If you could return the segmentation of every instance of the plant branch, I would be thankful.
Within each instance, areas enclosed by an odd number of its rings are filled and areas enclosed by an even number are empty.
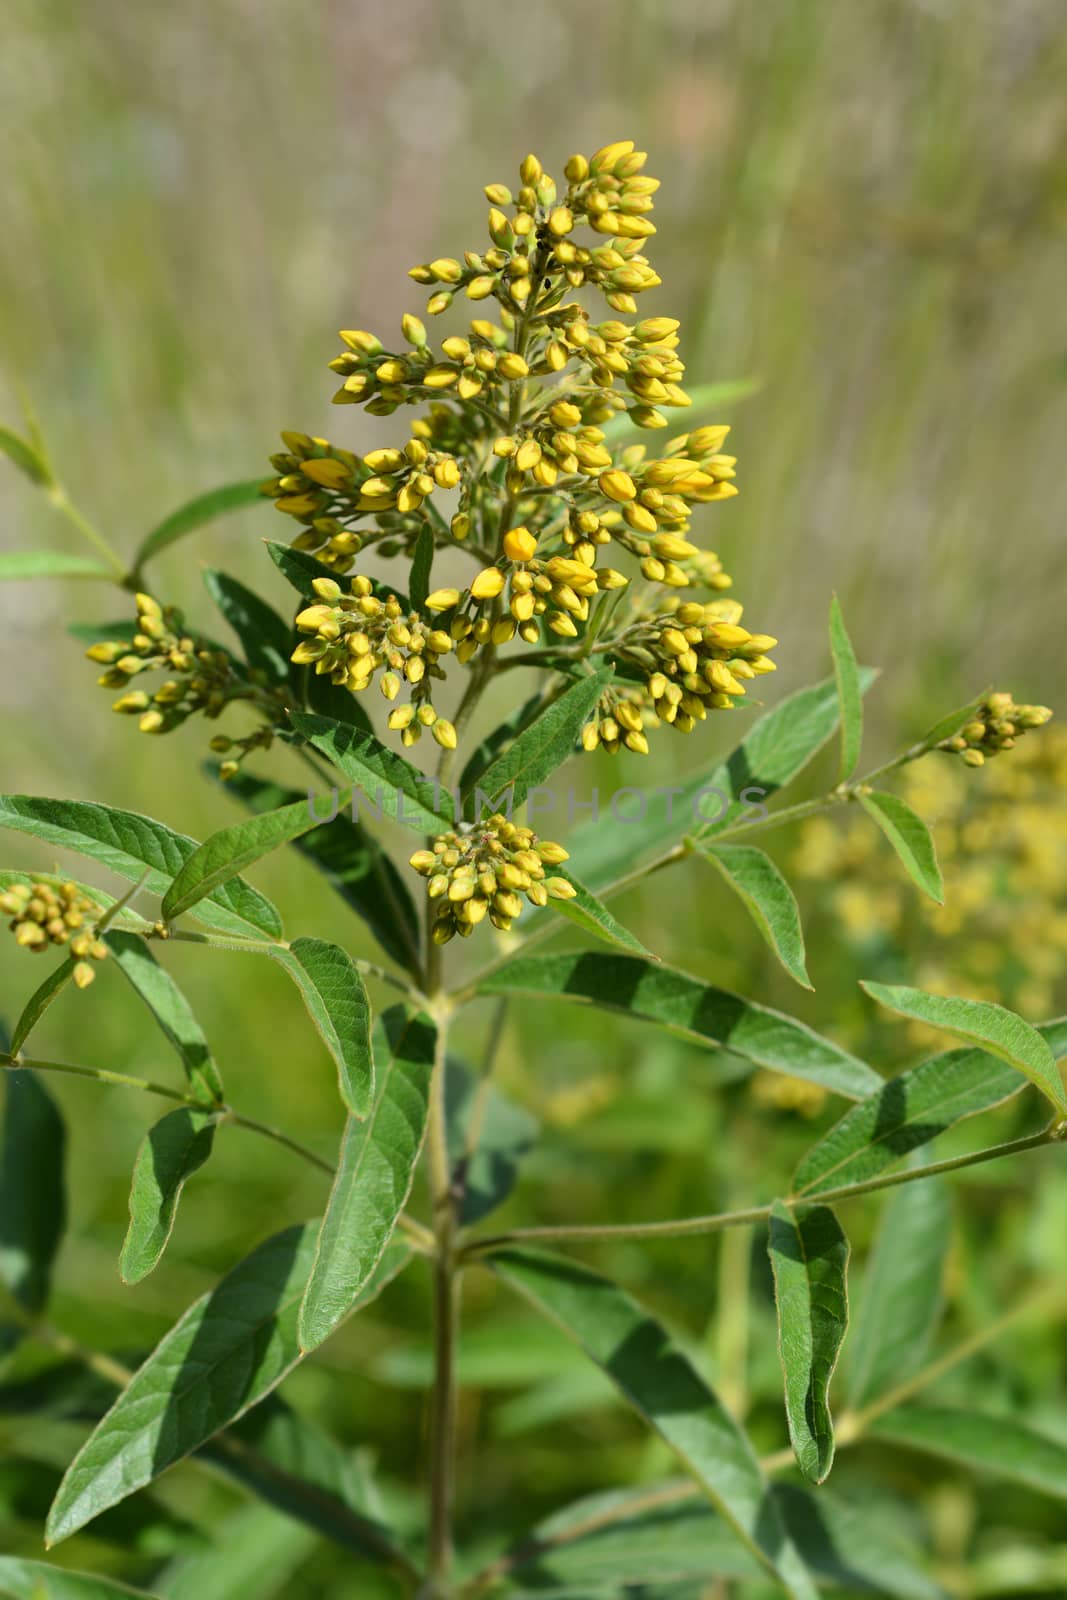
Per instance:
[[[700,1235],[758,1223],[769,1219],[774,1205],[769,1203],[741,1210],[651,1223],[545,1226],[472,1239],[462,1253],[465,1260],[512,1245],[548,1242],[560,1243],[648,1239]],[[870,1193],[1064,1141],[1062,1125],[1053,1124],[1038,1133],[955,1158],[822,1191],[810,1199],[828,1205]],[[808,1196],[786,1196],[786,1205],[808,1204]]]

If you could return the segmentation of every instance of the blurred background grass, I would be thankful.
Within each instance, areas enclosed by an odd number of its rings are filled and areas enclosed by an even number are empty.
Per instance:
[[[292,6],[277,0],[185,0],[181,7],[8,0],[0,65],[0,131],[8,159],[0,253],[0,419],[18,426],[20,390],[30,394],[69,492],[124,553],[171,507],[198,491],[263,471],[280,427],[301,428],[365,450],[396,428],[329,405],[336,328],[363,325],[385,333],[421,302],[404,269],[483,240],[485,181],[509,181],[527,148],[557,172],[570,152],[632,135],[661,179],[654,258],[664,282],[641,310],[679,316],[692,381],[755,377],[761,388],[732,414],[742,493],[706,523],[752,619],[782,639],[770,699],[826,671],[824,617],[836,587],[862,658],[885,669],[869,705],[872,759],[993,680],[1025,700],[1063,702],[1061,460],[1067,408],[1062,291],[1067,205],[1067,32],[1061,0],[645,0],[437,5],[428,0]],[[550,1129],[508,1214],[516,1218],[661,1214],[761,1196],[813,1131],[801,1115],[761,1106],[745,1083],[713,1092],[715,1061],[680,1044],[569,1011],[543,1060],[544,1012],[528,1008],[504,1037],[502,1080]],[[128,1097],[65,1083],[59,1092],[72,1125],[72,1215],[57,1315],[87,1340],[142,1349],[211,1278],[278,1222],[322,1206],[316,1175],[234,1133],[189,1189],[168,1259],[147,1285],[126,1290],[114,1271],[131,1160],[150,1108]],[[122,614],[105,588],[32,584],[0,590],[6,669],[0,680],[7,788],[123,804],[200,836],[235,814],[199,771],[203,728],[152,743],[109,716],[66,623]],[[535,1337],[474,1278],[471,1311],[507,1319],[516,1361],[495,1409],[467,1401],[464,1438],[486,1452],[465,1485],[467,1512],[518,1526],[566,1494],[662,1468],[625,1417],[596,1399],[550,1337]],[[834,902],[832,859],[801,893],[820,930],[811,961],[818,992],[795,1004],[720,887],[688,872],[631,895],[621,910],[645,940],[691,969],[796,1010],[886,1064],[917,1046],[858,1005],[852,977],[909,973],[889,911],[872,927]],[[338,1131],[332,1076],[281,973],[185,949],[168,958],[214,1039],[233,1100],[329,1151]],[[296,1403],[381,1455],[389,1479],[420,1470],[423,1285],[414,1272],[292,1382]],[[1065,1195],[1048,1161],[975,1178],[954,1269],[952,1313],[962,1332],[1055,1253],[1048,1224]],[[717,1372],[733,1358],[714,1309],[749,1263],[701,1242],[597,1257],[687,1327]],[[41,1035],[41,1053],[160,1073],[160,1042],[115,974],[55,1009]],[[160,559],[154,588],[209,624],[198,567],[220,564],[282,601],[259,539],[285,536],[270,508],[238,514]],[[1005,881],[995,874],[968,901],[986,950],[980,973],[948,946],[937,980],[1016,996],[1062,1004],[1062,960],[1034,975],[1010,910],[983,924]],[[948,1565],[981,1556],[993,1506],[945,1472],[917,1515]],[[982,1373],[995,1397],[1041,1405],[1045,1426],[1065,1424],[1053,1353],[1037,1334]],[[256,876],[298,930],[365,943],[301,863],[272,861]],[[1065,903],[1060,768],[1040,788],[1051,844],[1028,880],[1026,952]],[[0,473],[2,547],[76,547],[76,536],[13,470]],[[756,1242],[757,1432],[769,1447],[781,1443],[765,1284]],[[743,730],[725,717],[700,742],[656,741],[656,780],[705,758]],[[178,1473],[159,1493],[198,1518],[228,1505],[223,1491]],[[283,1593],[350,1594],[335,1556],[320,1550]],[[17,1012],[32,981],[24,958],[0,949],[5,1012]],[[1055,1533],[1046,1505],[1029,1499],[1006,1515],[1033,1543]],[[12,1543],[37,1548],[36,1504],[10,1503]],[[1008,1255],[974,1284],[967,1267],[993,1229]],[[70,1558],[114,1564],[117,1546],[87,1534]],[[640,783],[651,769],[623,757],[598,782]],[[543,1406],[524,1415],[514,1381],[524,1362]],[[52,865],[48,854],[10,840],[2,863]],[[870,867],[871,894],[893,869],[880,854]],[[462,1044],[476,1059],[480,1017]]]

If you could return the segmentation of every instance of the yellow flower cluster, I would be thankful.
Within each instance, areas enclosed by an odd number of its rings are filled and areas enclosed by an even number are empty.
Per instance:
[[[29,884],[15,884],[0,895],[0,912],[11,919],[9,925],[19,946],[36,953],[43,953],[50,945],[69,946],[74,965],[73,979],[78,988],[85,988],[93,982],[95,974],[91,962],[106,959],[107,945],[94,934],[91,917],[101,909],[73,883],[65,882],[57,886],[45,881],[36,881]]]
[[[746,693],[745,681],[776,670],[767,653],[778,643],[774,636],[751,633],[740,625],[741,607],[736,601],[682,602],[676,599],[669,610],[637,623],[621,636],[616,647],[619,664],[639,671],[645,679],[639,687],[627,681],[609,686],[583,731],[582,743],[590,751],[601,746],[613,754],[622,746],[641,755],[649,751],[644,729],[664,723],[686,734],[712,710],[727,708]]]
[[[237,750],[239,757],[224,763],[219,773],[226,778],[237,772],[240,760],[252,749],[269,747],[273,737],[273,724],[284,714],[283,699],[253,680],[256,674],[241,675],[231,657],[186,632],[181,610],[162,606],[151,595],[138,592],[136,627],[129,638],[96,642],[86,652],[88,658],[106,669],[97,680],[100,686],[125,690],[111,706],[116,713],[137,717],[140,732],[159,735],[172,731],[196,712],[215,720],[234,701],[251,700],[268,718],[267,725],[240,739],[215,738],[210,744],[215,751]],[[151,692],[131,686],[142,673],[157,671],[167,673],[166,681]]]
[[[628,322],[639,292],[660,282],[642,252],[655,230],[650,218],[657,181],[644,176],[645,155],[622,141],[568,161],[560,187],[532,154],[521,163],[518,190],[488,186],[490,248],[424,262],[410,276],[431,290],[427,310],[439,316],[459,297],[495,307],[436,345],[418,315],[402,317],[403,348],[392,349],[365,329],[342,332],[343,350],[330,364],[342,382],[333,400],[385,416],[403,405],[429,407],[410,427],[408,443],[359,455],[321,438],[287,431],[268,486],[279,510],[301,524],[294,545],[316,557],[334,577],[351,572],[360,554],[425,556],[428,544],[454,561],[464,551],[478,566],[466,580],[449,570],[411,612],[382,619],[410,631],[428,671],[447,652],[462,666],[514,642],[599,655],[617,663],[620,684],[603,708],[591,747],[645,749],[643,729],[662,720],[682,731],[744,694],[744,680],[771,669],[769,635],[703,636],[712,621],[737,628],[740,607],[716,617],[696,606],[680,621],[675,591],[725,591],[732,583],[717,554],[690,537],[694,512],[736,495],[736,456],[724,452],[729,426],[704,424],[654,450],[632,441],[634,428],[661,430],[671,409],[688,407],[677,319],[658,315]],[[347,657],[340,635],[372,636],[312,606],[299,626],[311,636],[295,656],[357,691],[371,676]],[[590,286],[605,294],[614,316],[597,321],[573,294]],[[392,672],[407,674],[409,650],[394,634]],[[412,740],[417,720],[397,712],[391,724]],[[433,636],[450,640],[451,652],[433,650]],[[373,647],[366,653],[373,669],[386,664]],[[373,592],[352,589],[357,604]]]
[[[944,907],[916,895],[909,882],[886,871],[885,844],[867,818],[854,814],[813,817],[802,824],[792,870],[826,886],[819,904],[856,952],[855,978],[873,976],[880,952],[887,970],[894,970],[904,952],[920,963],[915,982],[927,990],[999,1001],[1036,1020],[1060,1013],[1067,1002],[1067,812],[1062,799],[1067,782],[1067,729],[1051,726],[1041,739],[1021,745],[1009,761],[990,763],[977,787],[960,764],[921,760],[902,769],[902,794],[912,807],[931,822],[947,889]],[[917,1025],[912,1031],[918,1043],[939,1046],[945,1041]]]
[[[486,820],[436,837],[432,849],[416,851],[409,864],[428,881],[428,895],[436,910],[431,936],[441,946],[457,935],[469,936],[486,917],[498,930],[507,931],[523,909],[523,898],[541,908],[552,898],[569,900],[577,893],[569,881],[562,876],[546,876],[546,869],[567,860],[567,853],[559,844],[539,839],[530,828],[514,824],[497,813]]]
[[[313,586],[319,601],[302,610],[295,619],[298,630],[305,635],[292,654],[294,663],[313,665],[317,674],[330,676],[332,682],[357,693],[367,688],[379,673],[378,685],[387,701],[395,701],[405,683],[410,689],[412,698],[389,714],[389,727],[400,731],[403,744],[413,745],[427,726],[442,748],[456,748],[456,733],[451,723],[436,714],[429,699],[431,680],[445,677],[438,662],[451,651],[453,642],[448,632],[429,626],[417,612],[406,612],[395,596],[377,597],[368,578],[353,578],[347,595],[333,578],[315,579]]]
[[[1009,692],[1001,691],[989,694],[977,709],[974,719],[966,724],[958,734],[942,742],[938,748],[958,754],[967,765],[980,768],[988,757],[1013,748],[1018,737],[1028,731],[1044,726],[1052,717],[1053,711],[1046,706],[1015,705]]]

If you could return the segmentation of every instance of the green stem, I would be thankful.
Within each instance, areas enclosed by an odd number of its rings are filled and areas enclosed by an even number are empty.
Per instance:
[[[535,1243],[570,1243],[663,1238],[705,1234],[758,1223],[769,1219],[773,1206],[769,1203],[746,1209],[654,1223],[544,1226],[473,1239],[461,1254],[467,1259],[508,1246]],[[880,1190],[949,1172],[1064,1141],[1063,1128],[1054,1123],[1039,1133],[965,1155],[819,1192],[809,1198],[828,1205]],[[786,1196],[786,1204],[806,1204],[809,1196]]]
[[[105,560],[114,573],[117,581],[122,587],[128,587],[125,564],[104,537],[88,520],[69,499],[65,490],[58,484],[54,484],[47,493],[51,504],[72,523]]]

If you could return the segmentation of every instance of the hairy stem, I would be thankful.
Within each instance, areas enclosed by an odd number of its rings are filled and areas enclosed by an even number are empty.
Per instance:
[[[623,1239],[650,1239],[704,1234],[763,1222],[771,1216],[773,1205],[769,1203],[742,1210],[648,1223],[625,1224],[544,1226],[473,1239],[462,1254],[469,1258],[514,1244],[612,1241]],[[1053,1125],[1036,1134],[922,1167],[889,1174],[819,1192],[810,1199],[828,1205],[851,1198],[1064,1141],[1061,1126]],[[808,1196],[787,1196],[787,1204],[806,1204]]]

